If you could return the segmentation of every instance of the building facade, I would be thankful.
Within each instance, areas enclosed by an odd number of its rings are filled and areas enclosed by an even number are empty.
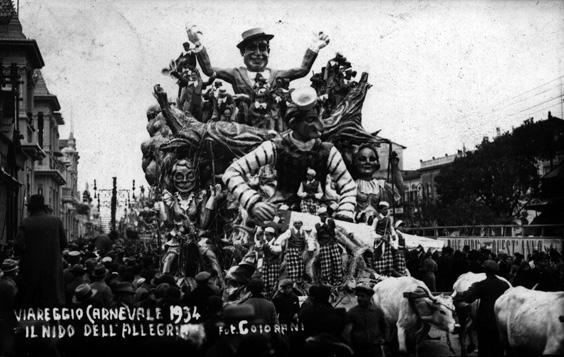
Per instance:
[[[77,150],[76,141],[72,129],[68,139],[60,140],[60,145],[62,156],[61,160],[65,166],[65,184],[62,188],[61,194],[62,200],[62,218],[68,240],[72,241],[85,236],[87,230],[86,226],[90,219],[90,201],[83,202],[80,194],[78,190],[78,165],[80,156]]]
[[[15,238],[19,223],[25,215],[25,205],[26,199],[33,191],[35,184],[35,160],[41,160],[46,155],[34,139],[36,135],[36,128],[33,121],[33,115],[35,103],[33,95],[34,85],[33,74],[45,65],[36,40],[26,39],[12,2],[8,0],[0,0],[0,246]]]
[[[57,97],[50,93],[40,71],[34,72],[34,81],[35,83],[33,92],[34,102],[33,122],[37,128],[36,133],[38,144],[46,154],[46,157],[36,162],[35,169],[35,190],[34,194],[40,194],[44,196],[46,203],[52,211],[53,214],[63,219],[64,213],[62,202],[62,192],[61,188],[66,184],[65,175],[66,166],[62,161],[63,155],[60,150],[59,126],[64,124],[64,120],[59,111],[60,107]]]

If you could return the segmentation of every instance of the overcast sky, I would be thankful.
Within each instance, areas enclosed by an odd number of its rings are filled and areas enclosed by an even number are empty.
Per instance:
[[[118,187],[127,188],[134,178],[138,185],[146,184],[141,167],[140,143],[147,138],[145,110],[153,103],[152,86],[159,83],[174,97],[176,93],[174,80],[161,74],[161,69],[180,53],[186,37],[184,27],[187,22],[199,25],[205,37],[204,41],[214,65],[230,67],[242,65],[242,59],[236,47],[244,30],[258,26],[265,27],[275,35],[271,43],[270,67],[283,69],[298,65],[315,31],[323,30],[331,36],[331,43],[320,54],[314,66],[316,72],[338,51],[342,52],[359,72],[366,71],[372,84],[364,106],[363,119],[365,128],[370,131],[382,129],[380,134],[408,147],[404,154],[404,169],[418,169],[420,160],[455,152],[465,144],[470,150],[485,136],[493,136],[497,127],[506,132],[532,115],[538,120],[545,118],[548,110],[561,117],[561,101],[564,43],[564,7],[562,1],[394,1],[384,2],[362,1],[239,1],[235,2],[119,0],[20,0],[20,17],[26,37],[36,39],[46,63],[43,73],[50,91],[58,96],[66,125],[60,128],[61,137],[68,136],[72,118],[79,152],[79,189],[96,179],[99,187],[111,187],[111,176],[118,176]],[[308,84],[309,80],[293,81],[293,86]]]

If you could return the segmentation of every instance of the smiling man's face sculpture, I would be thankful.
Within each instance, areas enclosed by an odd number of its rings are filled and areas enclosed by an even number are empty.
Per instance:
[[[262,38],[258,38],[249,40],[242,46],[241,51],[242,56],[247,69],[253,72],[260,72],[264,71],[268,63],[270,50],[269,43],[268,39]]]

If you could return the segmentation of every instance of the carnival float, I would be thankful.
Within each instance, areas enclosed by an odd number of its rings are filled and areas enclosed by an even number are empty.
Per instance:
[[[377,147],[388,142],[367,132],[362,125],[362,108],[370,86],[367,73],[357,74],[349,60],[339,52],[318,71],[312,72],[317,53],[329,44],[329,37],[322,32],[316,33],[299,67],[283,70],[269,68],[270,43],[275,36],[258,27],[245,31],[238,46],[245,66],[229,68],[214,67],[203,43],[204,37],[196,27],[187,27],[188,42],[184,43],[184,52],[161,71],[178,84],[175,101],[157,83],[152,90],[157,103],[147,109],[147,130],[149,137],[141,146],[143,157],[142,167],[152,192],[152,203],[143,209],[143,219],[159,240],[162,272],[173,274],[186,284],[193,284],[194,275],[203,270],[217,273],[224,286],[226,300],[240,301],[245,294],[245,283],[253,276],[261,275],[269,291],[276,290],[277,281],[287,276],[293,280],[297,291],[304,291],[310,283],[328,283],[337,290],[353,286],[357,279],[379,280],[387,276],[408,274],[404,264],[396,267],[396,259],[402,259],[405,250],[421,246],[441,249],[441,243],[395,232],[392,218],[379,212],[387,205],[396,205],[404,191],[397,156],[390,150],[390,180],[376,179],[375,174],[380,167]],[[292,81],[310,75],[310,87],[293,88]],[[385,220],[382,231],[376,224]]]

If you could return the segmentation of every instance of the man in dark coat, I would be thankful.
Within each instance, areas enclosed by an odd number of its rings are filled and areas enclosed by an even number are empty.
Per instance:
[[[336,339],[340,339],[346,323],[346,311],[343,309],[335,309],[329,301],[331,290],[330,286],[322,285],[310,290],[312,294],[311,299],[312,303],[302,307],[298,315],[300,321],[304,327],[304,337],[316,336],[322,334],[328,334]]]
[[[208,304],[209,298],[213,296],[217,296],[216,292],[209,286],[209,282],[211,277],[210,273],[206,271],[202,271],[195,276],[195,279],[197,283],[197,287],[191,292],[185,295],[184,298],[183,303],[191,308],[195,307],[202,317],[202,319],[206,319],[209,313]]]
[[[503,356],[503,349],[499,340],[495,315],[494,308],[495,301],[510,287],[507,283],[497,278],[496,274],[499,270],[498,264],[492,260],[486,260],[482,266],[486,274],[486,279],[473,284],[462,298],[465,302],[470,303],[480,298],[477,316],[478,346],[479,346],[478,357],[499,356]]]
[[[255,322],[259,323],[268,324],[278,324],[278,319],[276,309],[274,304],[270,300],[266,299],[263,293],[265,288],[264,281],[260,279],[253,279],[248,283],[247,288],[251,294],[251,297],[244,302],[254,307],[255,315]]]
[[[344,334],[345,339],[349,342],[356,356],[372,356],[370,357],[382,356],[382,346],[385,342],[385,335],[388,328],[384,316],[382,309],[372,303],[372,297],[375,291],[367,284],[358,284],[354,290],[357,296],[358,304],[349,310],[347,313],[348,322]]]
[[[299,300],[295,293],[294,295],[293,288],[293,281],[289,279],[285,279],[280,282],[279,290],[274,297],[273,300],[276,310],[278,314],[278,318],[280,323],[285,324],[295,323],[297,319],[297,315],[300,309]]]
[[[57,217],[49,215],[42,195],[32,195],[27,205],[29,217],[22,221],[16,241],[16,250],[20,256],[21,294],[21,301],[23,306],[43,307],[58,306],[65,304],[62,258],[62,250],[66,247],[67,243],[62,221]]]

